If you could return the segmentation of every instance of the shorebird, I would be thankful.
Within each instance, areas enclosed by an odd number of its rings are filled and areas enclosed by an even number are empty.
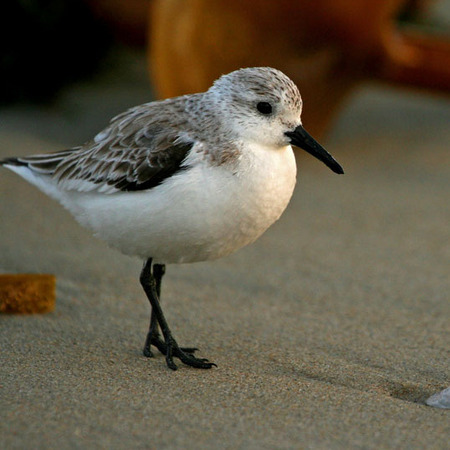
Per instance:
[[[216,365],[206,359],[194,356],[196,348],[179,346],[168,325],[160,305],[161,284],[166,264],[190,263],[223,257],[254,241],[281,216],[291,197],[296,181],[296,164],[292,145],[302,148],[317,158],[339,175],[344,171],[333,157],[304,130],[301,120],[302,100],[296,85],[280,71],[267,67],[241,69],[219,77],[208,91],[144,104],[133,108],[113,118],[107,127],[83,145],[54,153],[7,158],[0,163],[33,184],[67,208],[82,225],[92,230],[96,236],[125,254],[138,256],[144,260],[140,281],[151,305],[150,324],[144,347],[144,356],[153,357],[152,345],[164,354],[168,368],[176,370],[175,357],[188,366],[206,369]]]

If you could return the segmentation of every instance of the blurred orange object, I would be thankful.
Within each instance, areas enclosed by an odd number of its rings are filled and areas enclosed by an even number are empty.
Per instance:
[[[33,313],[44,313],[53,311],[55,304],[55,276],[46,274],[0,274],[0,313],[30,314]]]
[[[305,101],[304,122],[310,131],[316,135],[323,134],[340,105],[354,87],[366,80],[374,79],[450,93],[450,41],[402,31],[397,25],[397,18],[401,10],[411,4],[411,0],[277,0],[152,0],[149,61],[155,87],[161,98],[203,91],[220,75],[242,67],[255,66],[271,66],[282,70],[296,82]],[[428,1],[415,0],[414,8],[426,8]]]

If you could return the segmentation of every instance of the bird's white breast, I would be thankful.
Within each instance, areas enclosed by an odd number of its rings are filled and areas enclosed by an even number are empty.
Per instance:
[[[133,192],[121,192],[107,195],[98,193],[69,193],[61,200],[82,224],[94,230],[96,235],[124,253],[145,258],[152,257],[155,261],[163,263],[179,263],[200,261],[222,257],[254,241],[272,224],[279,218],[289,202],[295,185],[296,173],[295,159],[290,146],[279,149],[251,146],[233,164],[212,165],[206,161],[197,161],[189,168],[174,175],[158,186],[147,191]]]

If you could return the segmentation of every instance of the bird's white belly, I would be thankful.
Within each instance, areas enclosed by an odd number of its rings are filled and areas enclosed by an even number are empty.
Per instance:
[[[214,166],[203,163],[176,174],[160,185],[147,191],[109,194],[86,193],[67,196],[63,202],[82,224],[92,229],[99,238],[126,254],[149,258],[161,263],[186,263],[218,258],[229,254],[257,239],[265,230],[279,218],[289,202],[295,185],[296,171],[295,159],[291,147],[289,146],[278,150],[261,148],[245,153],[232,169],[226,165]]]

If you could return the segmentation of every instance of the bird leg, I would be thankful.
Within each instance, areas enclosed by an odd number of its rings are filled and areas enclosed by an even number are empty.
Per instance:
[[[143,351],[144,356],[149,357],[154,357],[153,353],[151,350],[151,345],[154,345],[162,354],[166,355],[167,349],[166,343],[160,338],[158,323],[155,313],[152,307],[149,329],[146,339]],[[165,273],[165,265],[159,264],[153,264],[153,276],[156,285],[155,288],[159,301],[161,301],[161,286],[162,278]],[[183,347],[181,350],[187,353],[193,353],[198,349],[194,347]]]
[[[166,348],[165,343],[161,340],[158,329],[158,322],[153,308],[151,308],[151,315],[149,329],[146,339],[143,351],[144,356],[150,357],[154,356],[150,348],[152,344],[156,346],[161,353],[166,354]],[[153,269],[153,276],[156,284],[155,288],[159,299],[160,299],[162,277],[165,272],[165,265],[154,264]]]
[[[193,367],[202,368],[210,368],[215,365],[206,359],[200,358],[196,358],[193,354],[197,348],[180,348],[173,337],[161,308],[159,298],[161,290],[161,281],[165,271],[165,266],[160,264],[154,264],[152,274],[152,260],[150,257],[144,264],[140,277],[140,281],[151,305],[152,310],[149,329],[145,343],[144,350],[144,355],[149,357],[154,356],[149,347],[154,344],[162,354],[166,355],[166,362],[169,368],[176,371],[177,367],[173,361],[173,357],[177,357],[185,364]],[[164,342],[161,338],[158,331],[158,324],[161,329],[164,338]]]

